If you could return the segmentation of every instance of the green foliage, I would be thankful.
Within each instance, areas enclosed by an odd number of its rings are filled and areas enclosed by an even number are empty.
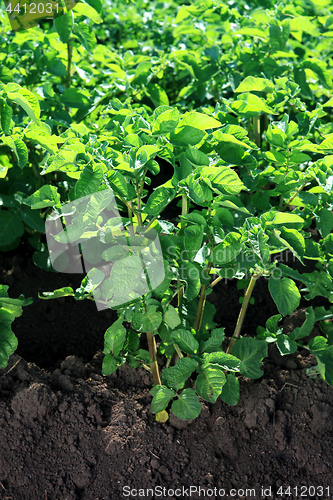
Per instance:
[[[18,344],[17,338],[11,328],[11,326],[16,317],[22,316],[23,311],[22,307],[32,304],[32,298],[26,299],[22,295],[17,299],[10,298],[8,295],[8,286],[0,285],[0,368],[6,368],[10,355],[14,353],[17,348]]]
[[[193,419],[201,412],[199,397],[212,404],[220,397],[227,404],[236,405],[239,398],[239,377],[260,378],[268,344],[275,342],[282,356],[305,346],[317,357],[321,375],[333,386],[332,331],[326,323],[321,323],[322,335],[306,343],[316,321],[327,322],[332,318],[332,310],[307,308],[305,324],[286,334],[278,323],[298,307],[302,296],[308,301],[320,296],[333,303],[333,150],[331,52],[331,27],[332,6],[327,3],[252,2],[250,7],[244,2],[222,4],[217,0],[197,0],[183,6],[173,0],[166,5],[145,0],[124,5],[118,0],[104,5],[98,0],[80,3],[50,24],[10,34],[4,24],[1,35],[0,102],[0,251],[9,251],[27,239],[34,249],[33,261],[44,269],[52,270],[44,235],[46,217],[53,211],[59,219],[64,204],[91,195],[90,203],[72,224],[57,236],[59,242],[75,243],[79,238],[96,241],[89,254],[90,269],[77,291],[67,287],[41,294],[42,299],[71,296],[76,300],[96,299],[97,289],[101,300],[117,310],[119,318],[105,333],[103,375],[109,375],[126,362],[150,370],[154,377],[152,411],[160,415],[169,408],[180,419]],[[214,323],[215,306],[205,300],[215,279],[236,278],[246,293],[241,301],[243,313],[251,302],[252,280],[265,278],[278,312],[252,335],[250,331],[240,337],[240,323],[236,325],[235,345],[226,352],[224,327]],[[151,280],[149,290],[132,289],[143,267],[140,258],[125,261],[140,231],[157,232],[163,253],[165,279],[157,285]],[[120,213],[118,224],[101,216],[101,192],[112,188]],[[13,314],[1,305],[6,338],[3,349],[3,364],[16,346],[9,328]],[[317,264],[314,272],[300,272],[279,261],[283,251],[292,255],[303,266],[310,260]],[[120,238],[121,243],[102,252],[103,265],[113,266],[107,279],[97,266],[96,252],[107,239]],[[167,182],[162,174],[167,162],[172,172]],[[167,364],[158,366],[156,346]],[[176,220],[168,211],[179,202]],[[154,253],[146,255],[154,268]],[[149,348],[141,341],[146,335]]]

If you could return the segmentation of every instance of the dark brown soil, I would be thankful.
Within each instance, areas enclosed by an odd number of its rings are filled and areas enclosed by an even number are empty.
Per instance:
[[[125,366],[108,378],[101,375],[103,334],[116,317],[113,311],[97,311],[93,302],[76,302],[71,298],[45,302],[37,298],[37,293],[65,286],[78,287],[82,277],[47,273],[32,264],[30,255],[21,250],[20,255],[8,254],[0,256],[0,283],[10,284],[10,296],[15,297],[22,293],[35,300],[13,324],[13,329],[19,340],[19,350],[11,357],[8,367],[0,372],[0,499],[29,500],[112,500],[128,498],[161,498],[170,500],[176,498],[219,498],[328,499],[333,495],[333,390],[324,381],[308,379],[304,370],[316,363],[306,350],[283,358],[272,348],[269,358],[264,361],[264,378],[255,381],[241,378],[241,397],[238,406],[230,407],[220,401],[213,405],[204,403],[202,414],[194,421],[186,423],[171,416],[166,424],[158,424],[150,412],[150,375],[142,370],[134,371]],[[214,320],[231,334],[239,311],[238,298],[244,294],[232,282],[218,284],[209,298],[218,309]],[[264,325],[267,318],[277,313],[274,303],[269,299],[266,280],[259,280],[254,291],[255,305],[250,306],[244,327],[244,333],[253,334],[257,325]],[[300,309],[284,322],[286,330],[290,330],[304,321],[304,308],[310,303],[302,303]]]

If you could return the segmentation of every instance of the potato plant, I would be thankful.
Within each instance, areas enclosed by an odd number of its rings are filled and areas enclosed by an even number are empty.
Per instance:
[[[43,300],[72,295],[76,300],[93,299],[118,311],[118,318],[105,333],[103,375],[109,375],[127,361],[132,368],[143,367],[152,373],[152,409],[159,420],[166,420],[168,407],[180,419],[190,420],[201,414],[201,398],[212,404],[219,398],[234,406],[239,400],[239,375],[256,379],[263,375],[262,362],[274,342],[282,355],[294,353],[299,346],[307,348],[318,359],[319,372],[329,385],[333,384],[333,341],[331,324],[333,295],[332,183],[333,148],[331,110],[333,104],[330,62],[331,6],[324,2],[305,7],[284,2],[254,9],[249,13],[243,3],[225,5],[216,0],[198,1],[188,5],[169,4],[166,12],[157,4],[138,3],[112,22],[121,7],[116,3],[102,16],[102,6],[94,1],[89,7],[79,7],[59,18],[46,35],[41,28],[16,34],[4,53],[4,60],[9,61],[9,73],[0,74],[2,165],[0,231],[5,238],[3,250],[14,247],[29,230],[29,240],[36,249],[35,263],[49,269],[51,264],[41,226],[47,216],[65,220],[63,209],[77,211],[75,202],[87,197],[94,201],[81,205],[75,217],[54,240],[83,243],[91,241],[90,269],[77,291],[69,287],[42,294]],[[236,279],[245,292],[232,339],[225,339],[224,327],[213,322],[215,308],[206,299],[214,286],[223,279]],[[135,293],[141,267],[124,265],[138,236],[144,241],[153,266],[155,248],[151,249],[151,233],[157,234],[163,258],[164,280],[144,293]],[[254,332],[241,330],[255,282],[265,278],[278,312]],[[299,307],[302,293],[306,300],[322,297],[327,307],[307,307],[305,324],[286,335],[279,323]],[[102,194],[113,190],[123,227],[103,215]],[[313,273],[301,273],[278,259],[282,251],[290,251],[302,266],[308,259],[317,264]],[[29,49],[36,71],[26,74],[16,71],[14,62],[24,56],[22,46]],[[169,164],[173,173],[167,181],[158,182],[164,164]],[[306,341],[318,320],[323,334]],[[114,306],[116,296],[133,292],[132,298]],[[105,245],[118,238],[122,245],[111,252]],[[17,231],[10,235],[8,228],[15,218]],[[177,207],[177,218],[167,216],[171,207]],[[105,266],[112,267],[109,278],[104,273]]]

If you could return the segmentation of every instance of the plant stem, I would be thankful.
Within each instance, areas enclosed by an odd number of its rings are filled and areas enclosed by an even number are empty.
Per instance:
[[[187,213],[188,208],[187,201],[187,197],[186,193],[182,193],[182,216],[185,216]],[[181,287],[178,292],[178,307],[180,306],[184,293],[184,287]],[[181,228],[182,230],[185,223],[185,221],[182,218],[181,223]],[[179,280],[177,280],[177,285],[179,285]]]
[[[219,276],[219,277],[216,278],[213,282],[209,284],[209,288],[210,286],[211,288],[215,286],[218,282],[222,280],[223,278]]]
[[[258,115],[253,118],[254,134],[254,141],[259,148],[260,146],[260,116]]]
[[[308,181],[304,183],[296,192],[287,202],[281,210],[281,211],[285,211],[297,195],[301,192],[308,182]]]
[[[155,339],[153,333],[154,332],[147,332],[147,337],[149,349],[149,353],[150,357],[153,361],[150,366],[152,374],[153,374],[154,384],[157,385],[161,385],[161,383],[158,364],[157,361],[157,351]]]
[[[67,78],[66,85],[68,89],[71,85],[71,65],[72,55],[72,51],[69,40],[67,43]]]
[[[249,301],[255,284],[257,279],[260,275],[260,272],[252,276],[244,297],[244,301],[243,301],[239,315],[237,321],[234,333],[232,337],[227,350],[227,354],[231,354],[232,349],[234,345],[240,336],[240,333],[245,316]]]
[[[201,288],[200,296],[199,301],[196,318],[194,326],[194,330],[198,331],[201,325],[202,318],[206,299],[206,292],[208,285],[203,285]],[[209,274],[209,272],[212,266],[212,262],[209,262],[207,267],[206,269],[206,273]]]

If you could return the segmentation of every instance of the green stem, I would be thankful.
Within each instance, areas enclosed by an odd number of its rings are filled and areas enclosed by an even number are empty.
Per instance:
[[[203,285],[201,288],[200,296],[199,301],[196,318],[195,321],[194,328],[197,332],[200,328],[203,314],[206,298],[206,292],[208,285]],[[209,262],[207,267],[206,269],[206,273],[209,274],[209,272],[212,266],[212,262]]]
[[[67,76],[66,85],[68,89],[71,85],[71,69],[72,53],[72,49],[70,45],[70,43],[68,40],[67,45]]]
[[[281,210],[281,211],[285,211],[294,199],[303,189],[308,183],[308,181],[304,183],[296,192],[287,202]]]
[[[231,354],[234,345],[240,336],[240,334],[243,323],[248,305],[253,289],[257,279],[260,275],[260,272],[252,276],[244,297],[244,301],[243,301],[239,315],[237,321],[234,333],[232,337],[227,350],[227,354]]]
[[[254,134],[254,141],[259,148],[261,147],[260,142],[261,142],[260,137],[260,116],[258,115],[253,118]]]
[[[154,332],[147,332],[147,338],[150,358],[153,360],[150,366],[152,374],[153,374],[154,384],[157,385],[162,385],[161,383],[158,364],[157,359],[157,351],[155,339],[153,333]]]
[[[186,215],[188,210],[187,197],[186,193],[182,193],[182,216],[184,216]],[[184,294],[184,287],[181,287],[178,292],[178,307],[179,307]],[[182,218],[181,223],[181,228],[182,230],[185,223],[185,221]],[[179,284],[179,279],[177,282],[178,286]]]

